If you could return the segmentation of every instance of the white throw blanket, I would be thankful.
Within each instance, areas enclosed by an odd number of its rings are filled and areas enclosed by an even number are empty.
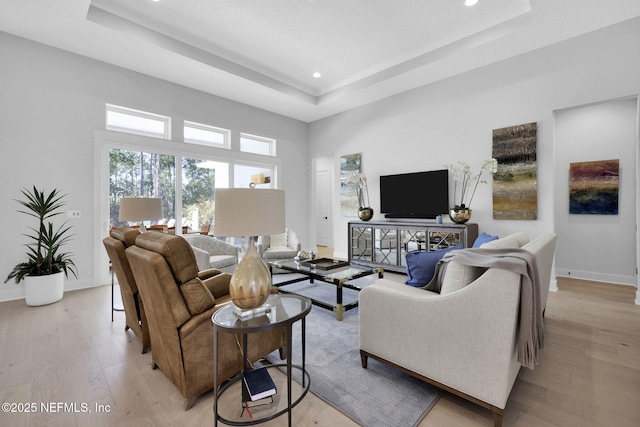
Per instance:
[[[535,255],[526,250],[517,248],[507,249],[468,249],[453,251],[444,255],[441,261],[437,264],[434,276],[430,283],[424,286],[424,289],[439,293],[440,291],[448,262],[454,261],[467,266],[504,269],[521,275],[520,286],[520,307],[518,360],[523,366],[533,369],[538,362],[538,350],[544,347],[544,328],[542,314],[538,272],[537,264]]]

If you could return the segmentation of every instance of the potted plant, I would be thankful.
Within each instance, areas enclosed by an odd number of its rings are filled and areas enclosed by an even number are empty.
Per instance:
[[[471,218],[471,210],[470,206],[479,183],[486,183],[487,181],[480,179],[485,171],[492,175],[497,171],[497,161],[494,157],[482,163],[480,171],[474,175],[469,164],[465,162],[458,162],[458,166],[451,165],[445,165],[453,175],[454,179],[454,207],[450,209],[449,215],[452,221],[459,223],[465,223]],[[458,194],[459,189],[459,198],[457,198]]]
[[[355,187],[358,199],[359,208],[358,215],[361,220],[366,221],[370,220],[373,216],[373,209],[370,207],[368,189],[366,175],[359,173],[355,173],[348,177],[346,183],[352,185]]]
[[[66,222],[57,228],[47,220],[62,213],[59,209],[66,204],[62,201],[64,197],[55,189],[46,195],[34,186],[32,191],[25,189],[21,190],[26,200],[15,200],[26,209],[17,211],[36,218],[39,223],[38,228],[30,228],[32,233],[24,235],[30,239],[27,245],[27,261],[16,265],[6,278],[5,283],[14,278],[17,284],[24,279],[25,291],[25,300],[27,305],[34,306],[49,304],[58,301],[62,298],[64,289],[64,279],[70,271],[77,279],[76,267],[72,258],[72,254],[60,251],[61,247],[68,242],[72,236],[69,232],[71,228],[66,226]]]

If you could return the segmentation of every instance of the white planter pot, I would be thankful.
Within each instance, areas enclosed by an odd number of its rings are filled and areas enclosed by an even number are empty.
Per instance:
[[[50,304],[58,301],[62,299],[64,291],[64,272],[42,276],[24,276],[25,301],[28,306],[38,306]]]

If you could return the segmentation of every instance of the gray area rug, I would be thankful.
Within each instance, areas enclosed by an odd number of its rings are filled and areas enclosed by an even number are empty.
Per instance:
[[[314,306],[306,319],[306,368],[310,376],[310,391],[361,425],[367,427],[387,426],[392,427],[410,427],[418,424],[435,403],[442,393],[440,389],[372,359],[368,363],[368,369],[362,369],[358,346],[358,308],[344,313],[343,321],[337,321],[332,311]],[[294,327],[293,364],[301,364],[301,322],[295,322]],[[280,361],[278,353],[274,352],[267,358],[274,363]]]
[[[328,303],[335,304],[336,300],[336,286],[315,280],[313,284],[308,280],[303,281],[281,286],[279,289],[305,296]],[[375,283],[375,275],[374,275],[352,280],[347,282],[348,284],[362,288]],[[358,300],[359,291],[347,288],[343,288],[343,305],[345,305]],[[279,274],[273,276],[273,284],[275,285],[282,282],[305,276],[298,274]]]

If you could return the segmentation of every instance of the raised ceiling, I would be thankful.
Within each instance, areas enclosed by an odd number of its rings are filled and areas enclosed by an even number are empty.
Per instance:
[[[0,0],[0,30],[72,52],[213,94],[309,122],[401,92],[509,58],[629,19],[640,16],[640,0],[480,0],[475,7],[466,7],[463,0],[158,0]],[[313,78],[313,72],[321,72],[322,78]]]

